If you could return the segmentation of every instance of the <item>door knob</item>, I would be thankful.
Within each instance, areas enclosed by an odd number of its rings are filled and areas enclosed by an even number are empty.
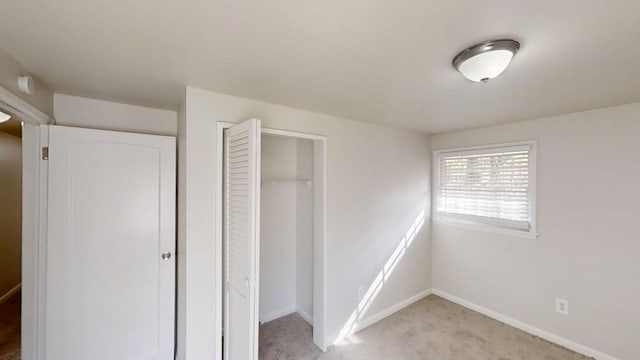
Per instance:
[[[170,253],[172,252],[165,252],[164,254],[163,252],[161,256],[162,260],[166,261],[170,259],[172,254]]]

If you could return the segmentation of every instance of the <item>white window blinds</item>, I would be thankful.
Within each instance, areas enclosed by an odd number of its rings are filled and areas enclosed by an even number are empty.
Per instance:
[[[437,169],[437,216],[441,219],[491,225],[514,230],[531,231],[532,225],[532,178],[533,169],[531,160],[533,144],[527,144],[501,147],[473,149],[449,152],[445,151],[436,153]]]

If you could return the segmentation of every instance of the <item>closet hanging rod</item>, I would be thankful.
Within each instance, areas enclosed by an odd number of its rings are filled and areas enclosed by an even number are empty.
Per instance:
[[[281,183],[294,182],[298,184],[303,184],[309,187],[313,186],[312,185],[312,181],[311,179],[301,178],[297,178],[295,179],[271,179],[263,180],[261,184],[263,187],[265,184],[274,183]]]

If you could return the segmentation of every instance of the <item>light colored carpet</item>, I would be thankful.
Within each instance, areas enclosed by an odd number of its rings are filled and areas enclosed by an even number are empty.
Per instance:
[[[21,300],[20,295],[18,294],[0,305],[0,360],[20,360],[20,322]]]
[[[331,346],[326,353],[322,353],[312,342],[312,329],[299,315],[293,314],[262,325],[260,329],[260,360],[269,360],[345,359],[354,360],[398,359],[443,360],[489,360],[518,359],[537,360],[588,359],[588,358],[443,299],[432,295],[356,334],[353,338],[351,344]]]

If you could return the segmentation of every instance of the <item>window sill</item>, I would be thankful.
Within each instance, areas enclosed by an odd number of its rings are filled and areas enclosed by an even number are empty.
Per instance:
[[[432,218],[432,223],[455,227],[470,230],[479,231],[498,234],[529,239],[535,239],[540,236],[540,234],[532,231],[525,231],[509,229],[491,225],[475,223],[471,223],[454,219],[436,218]]]

